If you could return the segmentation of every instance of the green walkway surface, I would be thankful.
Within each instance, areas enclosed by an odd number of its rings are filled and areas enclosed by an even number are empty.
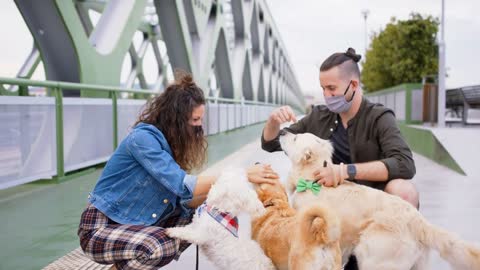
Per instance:
[[[57,184],[51,183],[32,183],[0,191],[0,216],[2,220],[0,224],[0,270],[7,269],[38,270],[78,247],[79,243],[76,233],[80,215],[86,204],[88,194],[94,186],[102,170],[97,170],[90,173],[68,181]],[[209,137],[208,166],[228,155],[247,143],[259,138],[263,127],[262,123],[220,134]]]
[[[93,173],[81,177],[77,179],[57,184],[30,184],[8,190],[0,193],[0,215],[2,219],[0,226],[0,269],[40,269],[57,258],[78,247],[79,243],[76,235],[76,231],[82,209],[86,204],[88,193],[96,182],[101,171],[97,170]]]

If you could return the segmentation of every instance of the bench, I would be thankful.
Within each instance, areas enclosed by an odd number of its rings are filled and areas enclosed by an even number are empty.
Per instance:
[[[446,91],[446,105],[447,109],[445,115],[445,119],[448,124],[457,123],[461,123],[465,125],[474,124],[480,124],[480,84],[475,86],[471,86],[465,87],[460,88],[450,89]]]
[[[43,270],[63,270],[67,269],[72,270],[106,270],[111,269],[112,265],[106,265],[98,264],[94,262],[84,255],[84,254],[80,247],[60,258],[43,268]]]
[[[465,113],[466,113],[466,119],[465,124],[480,124],[480,109],[474,109],[470,108],[468,109],[467,109]]]

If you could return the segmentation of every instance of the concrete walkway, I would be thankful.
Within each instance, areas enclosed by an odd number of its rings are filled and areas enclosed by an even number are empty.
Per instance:
[[[415,154],[414,158],[416,163],[417,171],[414,181],[420,192],[421,212],[430,222],[460,235],[463,239],[473,242],[480,243],[480,234],[477,230],[480,226],[480,200],[478,196],[480,180],[475,174],[467,176],[461,175],[422,156]],[[283,152],[268,153],[260,149],[260,140],[256,140],[236,151],[207,169],[203,174],[216,174],[228,166],[248,167],[257,161],[270,164],[280,175],[283,182],[290,169],[290,163]],[[193,246],[186,250],[178,262],[174,262],[164,268],[169,270],[178,269],[195,269],[195,247]],[[450,268],[438,255],[436,251],[432,253],[430,269],[445,270]],[[240,216],[240,237],[250,237],[250,219],[245,216]],[[65,186],[73,185],[81,190],[76,196],[85,195],[93,183],[84,183],[78,188],[76,181],[66,182]],[[200,258],[200,269],[216,269],[201,253]],[[103,269],[100,265],[89,264],[90,269]],[[54,235],[59,233],[49,226],[42,226],[38,229],[51,228]],[[25,220],[29,220],[29,213],[16,213],[25,216]],[[69,226],[63,230],[75,230],[76,226]],[[57,191],[54,196],[58,196],[64,192]],[[20,235],[25,234],[25,230],[19,230]],[[29,203],[35,203],[35,198],[29,200]],[[76,213],[74,224],[79,217]],[[42,246],[36,245],[37,250]],[[49,269],[62,269],[50,267]],[[85,263],[89,263],[85,257]],[[64,211],[74,211],[68,209]]]
[[[480,234],[478,230],[480,226],[480,199],[478,198],[480,179],[461,175],[422,156],[414,154],[417,170],[417,175],[413,180],[420,192],[421,212],[430,222],[456,233],[466,240],[480,243]],[[286,179],[290,166],[290,162],[282,152],[270,153],[261,150],[259,140],[247,145],[209,168],[204,174],[216,173],[229,166],[239,166],[246,167],[257,161],[270,164],[281,176],[282,182]],[[195,247],[190,247],[182,256],[180,260],[169,265],[164,269],[195,269]],[[451,268],[438,256],[437,252],[432,252],[430,269],[445,270]],[[240,236],[249,236],[250,225],[248,217],[240,217]],[[200,252],[200,269],[216,269]]]
[[[431,127],[427,125],[420,126],[419,124],[414,127],[430,130],[437,138],[452,157],[465,172],[468,176],[475,177],[480,180],[480,166],[478,166],[478,155],[480,152],[480,126],[476,125],[456,127],[447,127],[441,128],[435,127]]]
[[[479,190],[480,178],[477,176],[463,176],[443,166],[439,165],[420,155],[414,155],[417,169],[417,174],[414,181],[420,192],[421,212],[430,222],[457,234],[464,239],[475,243],[480,244],[480,205]],[[440,270],[452,269],[444,261],[440,259],[437,252],[432,252],[431,263],[431,269]]]

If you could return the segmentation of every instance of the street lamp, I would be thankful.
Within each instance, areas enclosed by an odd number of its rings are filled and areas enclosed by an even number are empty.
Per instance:
[[[445,41],[444,24],[445,26],[444,15],[444,0],[442,0],[441,13],[441,36],[438,43],[439,57],[438,81],[438,102],[437,107],[438,105],[438,127],[445,127],[445,94],[445,49],[446,51]]]
[[[362,13],[365,23],[364,28],[365,26],[365,35],[364,39],[366,40],[364,40],[365,46],[365,53],[364,57],[366,57],[367,45],[368,41],[367,24],[367,18],[369,14],[369,10],[367,9],[365,9],[360,12]]]

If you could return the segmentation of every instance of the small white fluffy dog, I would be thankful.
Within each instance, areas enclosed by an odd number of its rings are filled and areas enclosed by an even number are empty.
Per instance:
[[[270,270],[275,268],[272,262],[264,253],[257,242],[249,238],[241,238],[236,233],[235,226],[236,216],[242,212],[246,212],[253,217],[261,215],[266,212],[263,205],[258,198],[256,193],[248,181],[245,170],[234,168],[227,168],[220,176],[216,182],[211,188],[208,194],[205,204],[200,207],[191,224],[184,227],[176,227],[167,229],[166,233],[171,237],[181,239],[199,245],[202,251],[217,267],[221,269]]]
[[[311,191],[301,192],[294,191],[299,179],[313,179],[314,171],[323,166],[324,161],[331,165],[331,157],[333,149],[329,141],[321,139],[310,133],[296,134],[288,133],[280,138],[281,146],[292,162],[292,169],[288,178],[289,190],[292,195],[293,206],[297,209],[313,202],[324,207],[328,207],[334,211],[341,221],[341,241],[340,245],[345,259],[352,253],[356,255],[358,263],[360,269],[404,270],[409,269],[421,270],[428,269],[428,254],[431,249],[436,249],[444,259],[448,261],[454,269],[480,269],[480,248],[464,241],[447,231],[430,224],[414,207],[400,198],[375,189],[360,185],[347,181],[335,188],[331,187],[322,187],[319,193],[315,196]]]

